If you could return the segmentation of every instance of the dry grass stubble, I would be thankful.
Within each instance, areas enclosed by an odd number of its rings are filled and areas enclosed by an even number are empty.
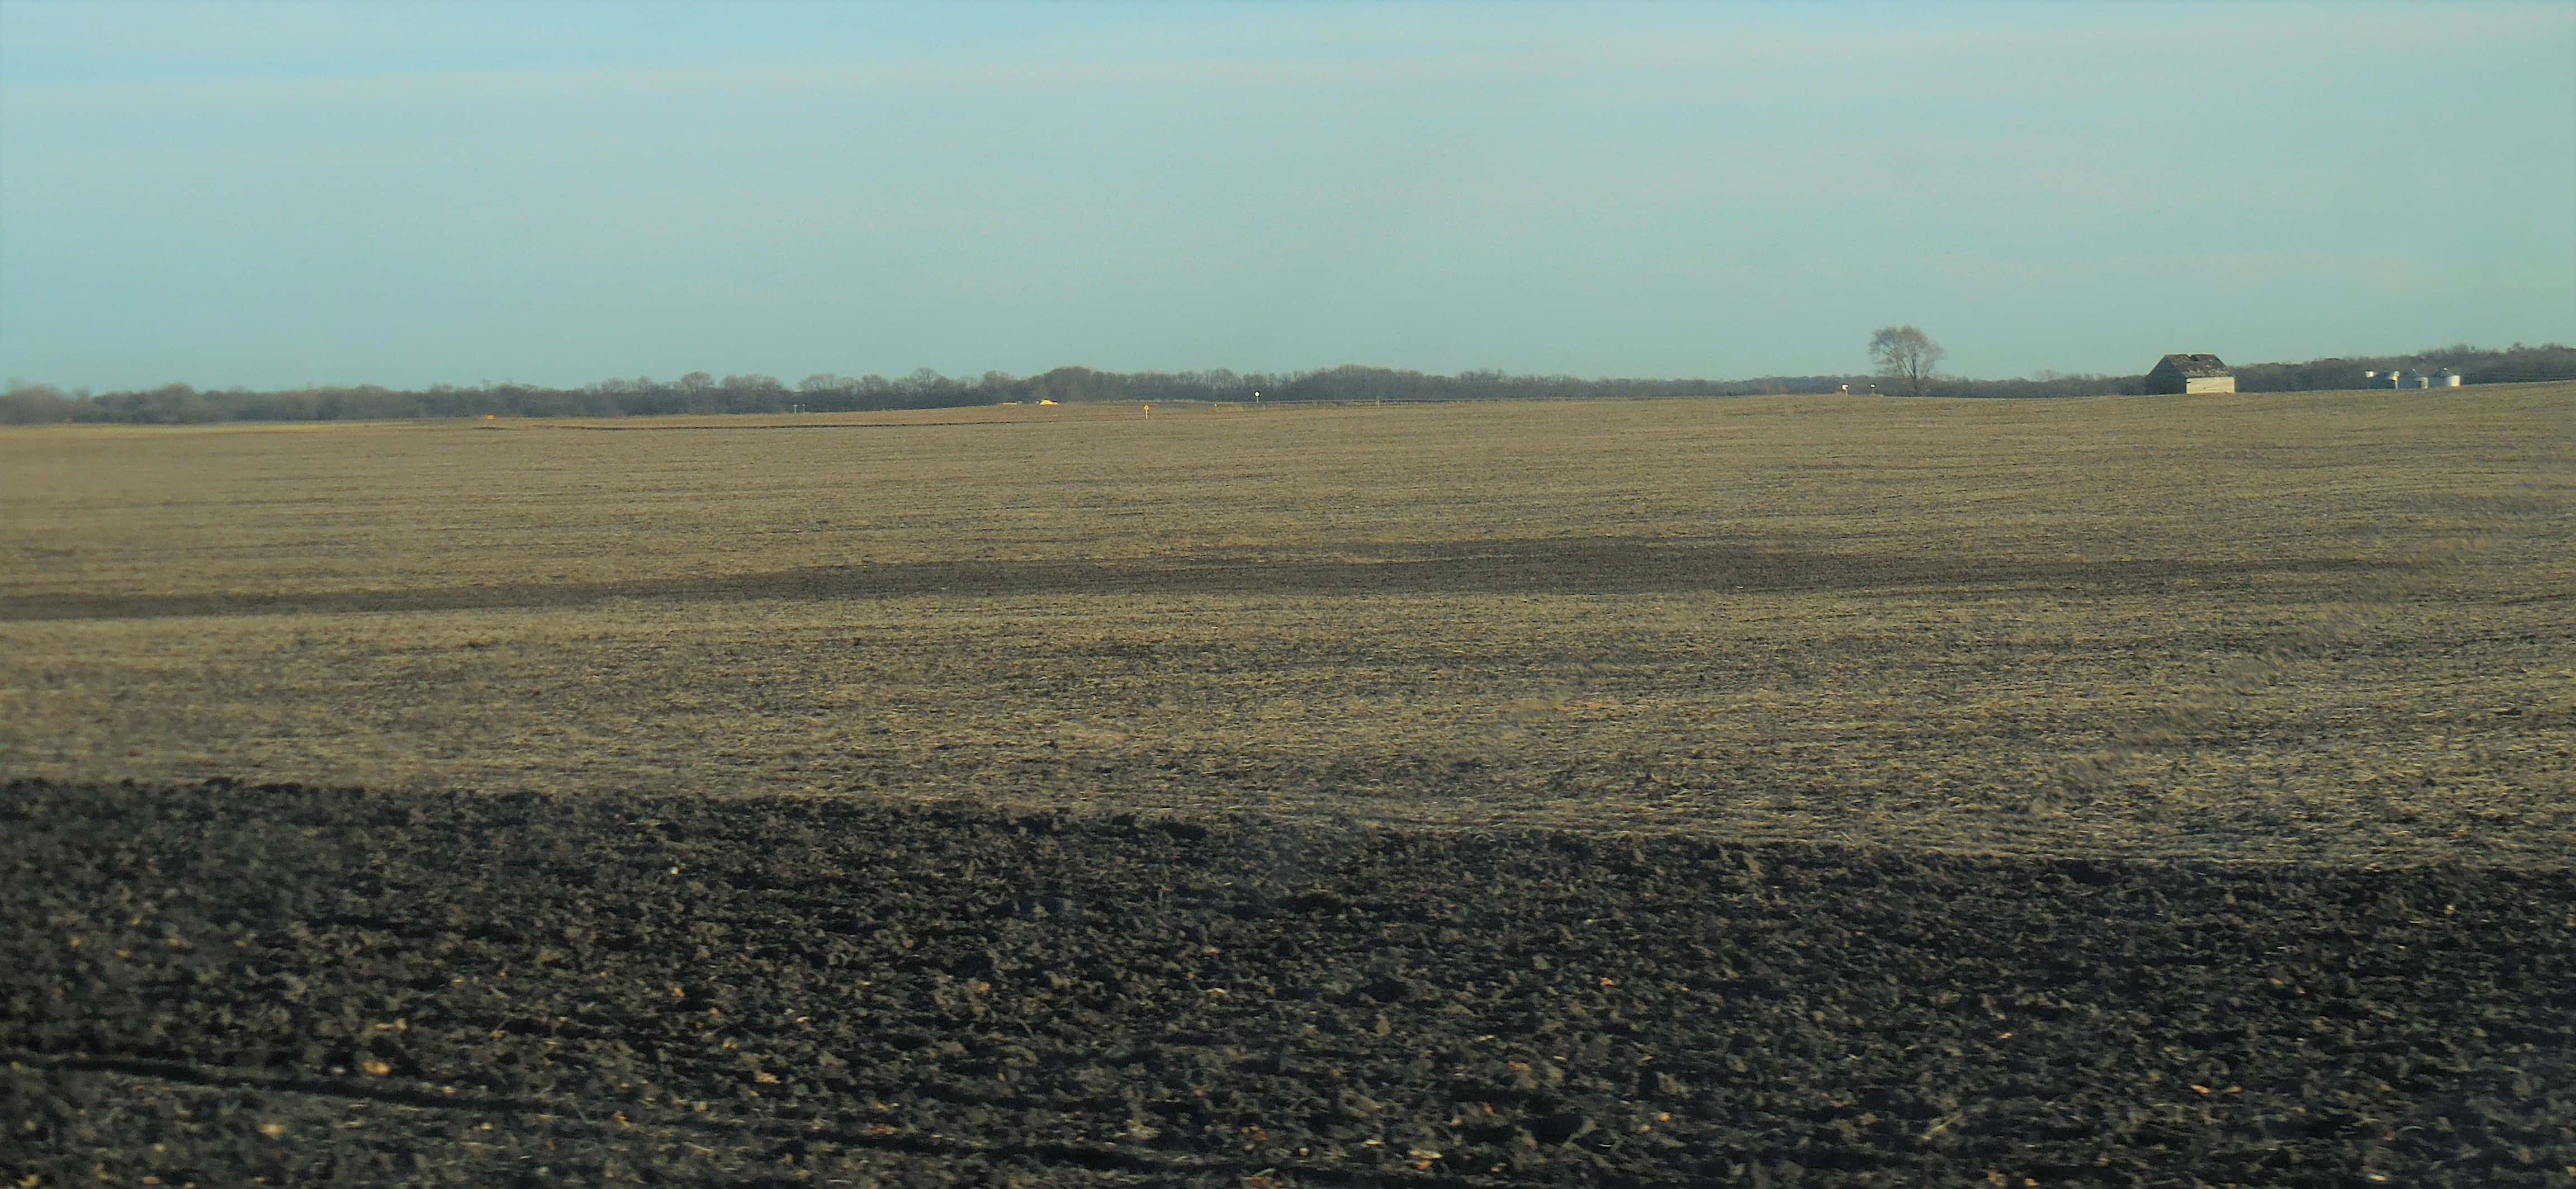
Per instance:
[[[0,760],[11,773],[72,779],[228,776],[388,785],[843,792],[1186,810],[1237,808],[1443,822],[1512,820],[1995,849],[2399,861],[2441,857],[2562,861],[2576,849],[2574,685],[2570,385],[2440,394],[2327,394],[2015,403],[1801,399],[1280,411],[1084,409],[818,419],[816,428],[629,422],[623,432],[338,425],[298,432],[47,429],[0,434],[9,491],[0,542]]]

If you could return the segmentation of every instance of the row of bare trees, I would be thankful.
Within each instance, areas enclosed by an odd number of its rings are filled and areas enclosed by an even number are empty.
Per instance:
[[[2576,379],[2576,348],[2552,342],[2535,346],[2517,342],[2500,351],[2459,344],[2403,355],[2325,358],[2298,363],[2255,363],[2235,367],[2236,388],[2244,392],[2342,390],[2364,387],[2366,374],[2400,372],[2423,374],[2446,368],[2462,374],[2469,383],[2515,383]],[[1942,381],[1937,368],[1947,355],[1942,346],[1912,324],[1883,327],[1873,333],[1867,348],[1877,376],[1887,383],[1890,392],[1908,395],[2021,395],[1997,389],[2014,381]],[[2130,379],[2042,372],[2026,383],[2063,390],[2055,394],[2077,395],[2077,389],[2109,383],[2106,392],[2136,393],[2141,389]]]
[[[0,423],[83,421],[169,424],[202,422],[481,417],[595,417],[697,414],[878,411],[1046,401],[1087,402],[1387,403],[1522,399],[1581,399],[1709,396],[1834,391],[1844,376],[1777,377],[1742,381],[1614,379],[1511,375],[1491,370],[1444,375],[1408,370],[1347,365],[1296,373],[1240,373],[1228,370],[1120,373],[1068,366],[1024,378],[993,370],[976,377],[949,377],[927,367],[897,378],[814,373],[791,386],[770,375],[693,372],[673,380],[615,378],[567,390],[511,383],[399,390],[373,385],[318,387],[284,391],[202,390],[183,384],[94,395],[19,383],[0,396]]]
[[[2142,392],[2142,377],[2053,373],[2012,380],[1967,379],[1939,374],[1943,348],[1916,326],[1880,328],[1868,343],[1874,376],[1822,375],[1727,381],[1692,379],[1586,379],[1477,370],[1448,375],[1353,365],[1291,373],[1240,373],[1228,370],[1120,373],[1068,366],[1024,378],[993,370],[974,377],[949,377],[926,367],[899,377],[815,373],[792,385],[765,374],[688,373],[674,380],[612,379],[569,389],[507,383],[402,390],[376,385],[312,387],[283,391],[202,390],[183,384],[97,394],[13,381],[0,395],[0,423],[105,422],[168,424],[201,422],[506,417],[598,417],[692,414],[868,411],[1023,402],[1105,402],[1376,403],[1529,399],[1582,399],[1822,393],[1868,388],[1873,378],[1889,394],[1974,397],[2048,397]],[[2238,366],[2238,389],[2247,392],[2358,387],[2363,370],[2456,368],[2472,383],[2576,378],[2576,347],[2516,344],[2500,351],[2458,345],[2410,355]]]

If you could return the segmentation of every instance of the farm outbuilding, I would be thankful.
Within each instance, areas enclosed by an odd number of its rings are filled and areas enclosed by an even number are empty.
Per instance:
[[[2211,354],[2178,354],[2166,354],[2146,375],[2145,391],[2152,394],[2232,393],[2236,391],[2234,375],[2219,358]]]
[[[2436,373],[2415,372],[2411,374],[2400,369],[2383,372],[2372,370],[2363,372],[2365,387],[2419,388],[2454,388],[2462,386],[2463,376],[2454,369],[2445,368]]]

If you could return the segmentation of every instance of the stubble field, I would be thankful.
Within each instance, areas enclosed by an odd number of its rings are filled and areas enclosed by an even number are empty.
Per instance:
[[[1993,849],[2360,859],[2576,849],[2569,779],[2576,595],[2576,388],[2540,386],[2457,395],[2355,394],[2026,403],[1776,400],[1289,410],[987,409],[789,427],[720,421],[478,429],[455,425],[20,431],[0,437],[9,490],[0,540],[0,751],[17,775],[72,779],[248,777],[387,787],[872,792],[1029,804],[1319,812],[1387,820],[1697,827]]]
[[[779,1145],[821,1134],[850,1178],[1322,1183],[1851,1179],[2076,1183],[2564,1182],[2573,1163],[2563,983],[2575,937],[2576,386],[2395,393],[1985,403],[1794,399],[1349,409],[1004,408],[876,417],[536,424],[18,430],[0,434],[0,728],[12,969],[35,972],[5,1015],[13,1100],[31,1124],[5,1159],[54,1177],[110,1165],[202,1176],[336,1160],[374,1180],[645,1174],[832,1180]],[[690,981],[808,1019],[683,1038],[617,997]],[[790,1093],[692,1047],[728,1039],[812,1067]],[[182,944],[77,953],[66,939],[162,919]],[[350,1042],[382,1017],[424,1048],[371,1075]],[[2014,1010],[2059,1030],[2036,1056],[1943,1028],[2035,1036]],[[1571,970],[1631,988],[1648,1003],[1570,1000]],[[480,997],[481,962],[534,982],[527,1000]],[[474,1139],[440,1087],[475,1095],[500,1136]],[[1133,971],[1072,972],[1133,936]],[[1269,1015],[1207,1014],[1253,981]],[[464,1042],[484,1034],[535,1047],[506,1064]],[[977,1024],[982,994],[1012,995],[1010,1028]],[[663,1138],[619,1154],[612,1113]],[[1027,1095],[958,1078],[1054,1076]],[[645,866],[712,873],[647,889]],[[645,819],[699,824],[649,845]]]

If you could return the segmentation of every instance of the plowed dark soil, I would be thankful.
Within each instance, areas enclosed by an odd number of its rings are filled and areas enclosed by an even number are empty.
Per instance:
[[[939,1184],[2567,1185],[2576,1161],[2576,875],[2564,869],[2127,864],[1655,839],[1040,816],[793,799],[437,797],[284,787],[88,787],[16,782],[0,790],[0,1163],[13,1183],[600,1182]]]

